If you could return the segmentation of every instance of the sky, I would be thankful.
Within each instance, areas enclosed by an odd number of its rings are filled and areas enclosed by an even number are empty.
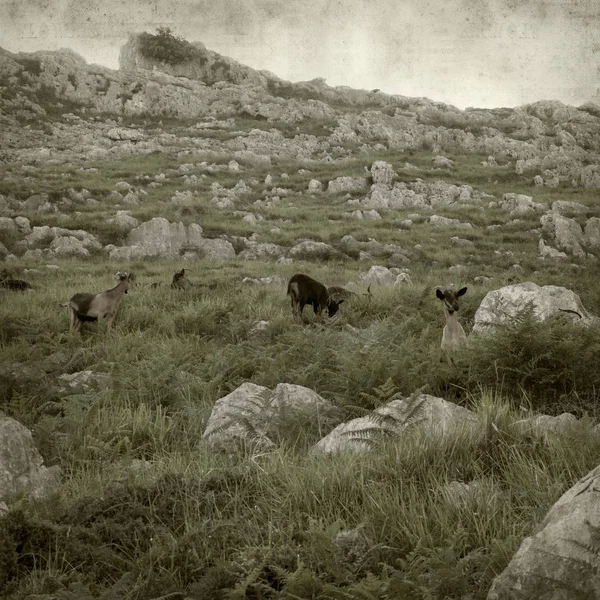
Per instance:
[[[304,81],[323,76],[329,85],[343,85],[409,96],[423,96],[460,107],[511,107],[544,99],[579,105],[595,97],[600,87],[600,0],[302,0],[74,0],[0,0],[0,47],[13,52],[71,48],[89,61],[118,69],[119,47],[126,42],[129,33],[145,31],[152,33],[161,25],[190,41],[201,41],[210,49],[257,69],[266,69],[289,81]]]

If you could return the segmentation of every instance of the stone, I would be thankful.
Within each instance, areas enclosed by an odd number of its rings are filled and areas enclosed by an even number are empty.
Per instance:
[[[141,130],[132,129],[121,127],[117,127],[109,130],[106,134],[108,138],[114,141],[121,141],[138,142],[144,140],[144,134]]]
[[[438,168],[452,168],[454,165],[454,161],[443,156],[439,155],[432,158],[432,163],[433,167]]]
[[[321,193],[323,190],[323,185],[320,181],[316,179],[313,179],[309,181],[308,188],[308,192],[311,193]]]
[[[390,435],[399,438],[415,430],[421,431],[429,437],[443,435],[452,430],[468,429],[477,425],[477,417],[473,412],[440,398],[425,394],[412,398],[404,398],[398,394],[383,406],[378,408],[371,414],[339,425],[313,447],[315,452],[329,454],[342,452],[363,453],[369,450],[380,434]]]
[[[382,184],[390,187],[396,174],[395,173],[392,165],[382,160],[377,160],[371,166],[370,173],[374,184]]]
[[[330,181],[329,181],[327,189],[328,193],[335,194],[348,192],[351,193],[361,192],[365,190],[367,186],[366,178],[354,178],[346,176],[342,176]]]
[[[304,420],[308,422],[325,422],[335,417],[337,410],[333,405],[313,391],[302,386],[283,383],[278,384],[273,391],[265,387],[246,381],[234,391],[216,401],[202,436],[212,445],[222,445],[238,439],[269,447],[274,445],[276,441],[293,421]]]
[[[58,484],[60,476],[60,470],[59,466],[48,468],[43,465],[43,460],[34,444],[31,432],[15,420],[0,413],[0,500],[7,501],[14,495],[25,492],[30,494],[35,498],[41,498],[54,488]]]
[[[541,287],[532,282],[524,282],[488,292],[475,313],[473,332],[482,332],[489,331],[490,327],[512,321],[520,312],[531,306],[535,318],[542,321],[559,316],[572,316],[584,324],[590,324],[597,319],[591,316],[583,306],[578,295],[564,287],[550,285]],[[582,317],[577,317],[576,312]]]
[[[327,260],[335,258],[340,258],[340,252],[329,245],[322,242],[318,242],[310,240],[306,240],[297,244],[290,249],[288,253],[288,256],[293,259],[301,259],[312,260],[316,259]]]
[[[494,579],[486,600],[567,600],[600,598],[600,556],[597,551],[597,533],[600,528],[600,465],[582,478],[554,504],[534,534],[525,539],[503,572]]]
[[[73,257],[86,258],[90,256],[90,253],[82,241],[73,236],[61,236],[53,239],[49,247],[50,250],[55,257]]]
[[[395,284],[397,277],[395,273],[386,267],[378,265],[375,265],[370,268],[368,272],[360,274],[357,280],[366,285],[387,285],[391,286]]]
[[[542,226],[542,232],[551,246],[570,255],[581,257],[586,255],[581,245],[583,241],[583,232],[581,226],[573,219],[565,217],[555,212],[548,212],[539,219]]]

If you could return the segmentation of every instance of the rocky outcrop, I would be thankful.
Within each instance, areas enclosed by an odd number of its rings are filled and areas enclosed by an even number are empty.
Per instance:
[[[112,259],[128,260],[157,257],[165,258],[190,257],[205,258],[215,260],[229,259],[235,256],[234,248],[230,242],[220,239],[206,239],[202,237],[202,229],[200,225],[193,223],[187,226],[182,223],[170,223],[166,218],[156,217],[129,231],[125,246],[111,249],[110,253]]]
[[[591,599],[600,597],[600,557],[597,551],[600,526],[600,466],[596,468],[580,480],[557,501],[546,516],[535,534],[526,538],[504,571],[495,579],[487,596],[487,600],[554,600]]]
[[[25,492],[29,493],[34,497],[40,497],[44,495],[57,485],[60,477],[60,467],[54,467],[48,468],[43,465],[43,460],[34,444],[31,432],[25,427],[13,419],[0,413],[0,501],[6,501],[16,494]]]
[[[285,437],[285,430],[294,429],[293,425],[302,422],[306,424],[318,423],[322,426],[332,425],[338,410],[312,390],[301,386],[283,383],[278,384],[273,391],[254,383],[246,382],[229,394],[217,400],[214,406],[205,429],[203,436],[210,444],[222,445],[237,439],[256,443],[267,446],[272,446],[276,440]]]
[[[424,432],[428,436],[442,435],[450,431],[473,427],[477,422],[477,416],[467,409],[433,396],[422,394],[414,398],[404,398],[399,395],[367,416],[358,418],[339,425],[317,443],[314,451],[328,454],[342,452],[362,453],[369,450],[377,440],[391,436],[397,439],[416,429]]]
[[[511,322],[521,312],[531,308],[533,316],[541,321],[560,316],[566,316],[584,324],[590,324],[596,321],[597,317],[592,317],[584,307],[578,295],[563,287],[550,285],[541,287],[531,281],[519,284],[508,286],[488,292],[481,303],[475,314],[473,332],[486,332],[495,326]]]

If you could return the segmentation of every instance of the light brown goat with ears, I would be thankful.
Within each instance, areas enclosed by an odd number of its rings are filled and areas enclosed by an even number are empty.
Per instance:
[[[111,329],[121,299],[135,279],[134,274],[130,274],[117,272],[115,276],[118,282],[114,288],[96,294],[86,293],[77,293],[66,303],[61,305],[69,307],[70,313],[70,330],[80,331],[83,321],[96,321],[100,318],[107,318],[107,332]]]
[[[444,303],[444,309],[446,321],[442,337],[441,348],[445,355],[449,365],[453,363],[451,353],[465,343],[467,338],[464,330],[457,318],[457,313],[459,309],[459,305],[458,298],[466,293],[468,287],[463,287],[457,291],[446,289],[436,288],[436,297]]]

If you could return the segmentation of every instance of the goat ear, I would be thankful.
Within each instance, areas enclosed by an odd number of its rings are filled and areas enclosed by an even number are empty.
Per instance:
[[[445,298],[443,291],[439,288],[436,288],[436,297],[441,300],[443,301]]]
[[[467,287],[464,287],[460,289],[459,290],[457,293],[457,297],[459,297],[463,295],[467,292]]]

